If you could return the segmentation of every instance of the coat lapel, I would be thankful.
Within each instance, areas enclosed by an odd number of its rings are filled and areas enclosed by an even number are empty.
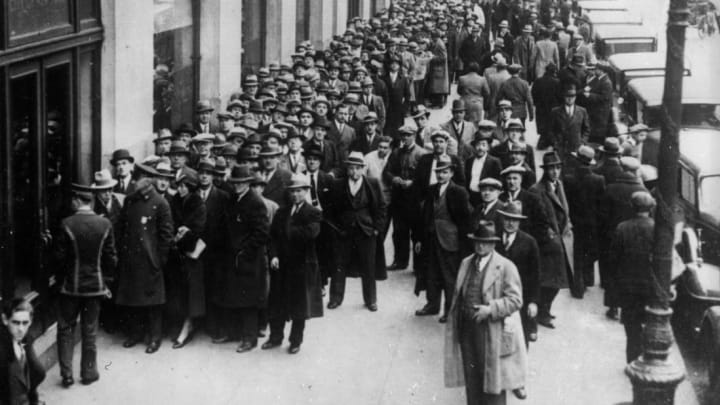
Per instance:
[[[491,257],[486,266],[484,270],[482,286],[484,293],[490,289],[500,274],[500,266],[496,260],[496,252],[493,252]]]

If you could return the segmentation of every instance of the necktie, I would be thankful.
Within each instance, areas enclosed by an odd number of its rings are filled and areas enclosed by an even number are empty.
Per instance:
[[[311,198],[313,206],[317,206],[318,204],[317,192],[316,187],[316,182],[315,178],[316,174],[311,174],[310,179],[311,190],[310,188],[311,196]]]
[[[291,216],[292,214],[293,216],[299,211],[300,207],[301,204],[295,204],[293,208]]]
[[[510,239],[508,234],[505,234],[503,239],[504,239],[503,245],[506,252],[509,246]]]
[[[19,354],[18,361],[20,365],[22,370],[25,370],[26,366],[26,357],[25,350],[22,344],[20,343],[16,343],[18,347],[19,351]]]

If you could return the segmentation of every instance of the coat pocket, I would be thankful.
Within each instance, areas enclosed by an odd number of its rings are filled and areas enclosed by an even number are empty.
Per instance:
[[[515,344],[515,333],[512,327],[507,325],[504,320],[503,325],[501,337],[500,357],[504,357],[508,356],[512,354],[517,350],[517,346]]]

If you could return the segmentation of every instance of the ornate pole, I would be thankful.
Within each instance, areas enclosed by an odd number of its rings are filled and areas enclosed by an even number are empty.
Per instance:
[[[679,150],[678,141],[682,107],[682,92],[685,34],[689,13],[686,0],[671,0],[667,29],[667,44],[666,69],[663,102],[664,110],[659,150],[658,169],[657,209],[655,217],[653,260],[653,270],[657,284],[658,296],[646,309],[647,317],[643,337],[644,352],[640,357],[629,364],[625,370],[633,385],[633,405],[669,405],[674,403],[675,392],[678,385],[685,377],[685,372],[682,366],[669,361],[668,357],[674,338],[670,323],[672,312],[670,308],[670,288],[677,193],[677,185]]]

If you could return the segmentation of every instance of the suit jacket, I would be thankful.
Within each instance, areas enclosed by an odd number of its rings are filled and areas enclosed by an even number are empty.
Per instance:
[[[528,82],[518,77],[511,77],[501,84],[498,93],[497,100],[501,100],[505,99],[511,101],[512,103],[513,116],[524,119],[529,115],[532,120],[534,118],[533,107],[533,101]]]
[[[291,160],[289,154],[283,154],[280,158],[278,167],[289,171],[294,174],[298,174],[306,172],[306,164],[305,159],[302,153],[298,154],[294,166]]]
[[[348,179],[339,179],[335,181],[332,187],[334,217],[337,218],[337,223],[342,231],[351,233],[354,228],[358,230],[367,236],[372,236],[376,230],[378,234],[383,234],[386,218],[386,202],[382,196],[378,180],[363,176],[362,185],[358,193],[364,193],[367,200],[367,208],[356,207],[354,198],[350,193]]]
[[[288,202],[286,191],[287,186],[289,185],[291,181],[292,173],[285,169],[278,167],[271,178],[267,182],[267,184],[263,192],[262,196],[276,202],[281,207],[285,206]]]
[[[386,116],[386,109],[385,104],[383,100],[380,96],[374,94],[370,96],[371,99],[369,104],[366,103],[365,94],[361,94],[360,100],[361,104],[368,106],[368,111],[377,113],[378,119],[378,130],[382,133],[385,126]]]
[[[436,198],[432,197],[428,197],[425,201],[422,214],[423,222],[426,231],[425,240],[428,244],[433,236],[437,237],[441,247],[445,250],[453,252],[464,251],[470,247],[467,244],[467,234],[471,232],[470,225],[470,209],[468,193],[464,188],[450,181],[444,193],[440,198],[444,198],[447,208],[448,213],[451,219],[451,225],[444,221],[439,222],[435,216],[435,208]],[[433,196],[438,192],[439,184],[435,184],[429,188],[429,195]]]
[[[517,38],[516,37],[514,45],[513,61],[521,65],[522,68],[520,76],[529,82],[533,81],[535,77],[535,72],[532,63],[532,55],[535,45],[535,41],[533,37],[529,36],[525,38],[521,36]]]
[[[503,242],[498,243],[496,248],[498,253],[512,261],[517,267],[522,282],[523,292],[523,304],[525,307],[530,303],[534,303],[538,304],[540,299],[540,253],[537,243],[532,236],[519,229],[515,236],[513,243],[506,249]]]
[[[486,79],[482,76],[474,72],[470,72],[458,78],[457,94],[465,101],[467,110],[466,117],[467,120],[476,123],[484,117],[484,111],[488,110],[490,98],[490,90]]]
[[[485,162],[480,173],[479,180],[490,177],[501,180],[500,174],[502,170],[502,165],[499,159],[489,154],[486,154]],[[472,190],[470,183],[472,179],[472,169],[476,158],[473,156],[465,161],[464,169],[465,173],[464,172],[465,183],[462,185],[469,191],[470,197],[471,205],[474,206],[480,203],[480,193]]]
[[[491,155],[496,157],[500,159],[503,168],[512,165],[508,152],[509,152],[509,140],[507,140],[491,148],[489,152]],[[534,172],[536,168],[534,157],[534,148],[531,146],[526,144],[526,155],[525,162],[528,166]]]
[[[624,172],[620,164],[619,160],[612,158],[614,159],[606,159],[594,168],[592,169],[594,173],[601,175],[605,180],[605,184],[608,185],[612,183],[615,183],[617,178],[622,176]]]
[[[350,149],[350,145],[354,142],[356,135],[354,128],[348,123],[344,124],[343,127],[342,134],[339,130],[335,120],[332,120],[331,128],[328,134],[328,138],[336,144],[338,158],[338,162],[342,162],[347,158]]]
[[[609,133],[610,127],[614,126],[612,116],[613,86],[607,75],[603,74],[601,77],[589,76],[587,82],[586,86],[590,88],[589,96],[585,97],[583,93],[579,93],[578,103],[586,109],[589,117],[590,130],[589,141],[595,143],[602,144]]]
[[[394,83],[393,83],[388,72],[383,79],[388,89],[388,100],[386,112],[386,126],[388,130],[395,130],[403,125],[408,106],[412,99],[412,86],[410,80],[399,72]]]
[[[546,207],[543,203],[540,196],[533,192],[523,189],[518,192],[516,200],[521,202],[522,208],[522,213],[529,218],[521,222],[520,229],[526,232],[532,236],[540,246],[549,241],[549,231],[552,226],[549,215],[553,215],[547,211]],[[509,201],[509,193],[505,191],[499,195],[499,201],[506,203]]]
[[[363,134],[358,135],[355,140],[350,146],[350,151],[360,151],[364,155],[376,150],[379,144],[381,135],[377,132],[373,137],[372,141],[368,143],[367,135]]]
[[[122,208],[122,204],[120,200],[114,192],[111,197],[110,207],[109,208],[96,197],[93,207],[95,213],[108,219],[115,226],[119,218],[120,212]],[[120,195],[123,197],[124,201],[124,195]]]
[[[561,159],[565,159],[570,153],[576,151],[580,145],[587,143],[590,133],[589,117],[587,111],[582,107],[575,105],[572,116],[568,116],[564,104],[553,109],[551,113],[552,119],[549,133],[551,141],[553,140]]]
[[[212,122],[209,123],[209,130],[208,132],[204,132],[201,127],[200,123],[196,120],[193,124],[193,129],[199,133],[208,133],[212,135],[220,131],[218,126]]]
[[[427,196],[430,185],[429,184],[433,161],[435,160],[435,155],[432,153],[428,153],[419,158],[415,173],[415,178],[413,184],[416,190],[416,195],[422,202]],[[452,180],[455,184],[465,184],[464,172],[462,168],[462,164],[459,158],[454,155],[449,155],[455,168]]]
[[[340,161],[339,154],[335,142],[329,139],[324,139],[322,145],[323,158],[321,164],[321,170],[325,172],[338,171],[340,168]],[[303,150],[307,151],[309,147],[318,145],[315,139],[310,140],[305,142],[303,146]],[[334,173],[337,175],[341,173]]]
[[[118,180],[118,184],[113,188],[113,192],[122,194],[127,195],[132,194],[132,193],[135,189],[135,181],[136,180],[132,179],[132,174],[129,182],[126,189],[122,189],[120,181],[119,178],[115,178]]]
[[[206,263],[212,262],[217,263],[220,255],[227,250],[227,243],[222,232],[224,229],[227,219],[225,215],[230,198],[229,193],[215,186],[212,186],[205,201],[206,213],[206,221],[204,229],[200,236],[207,245],[207,249],[203,257]]]
[[[453,119],[442,124],[440,127],[447,132],[458,141],[458,151],[454,153],[448,149],[448,153],[451,154],[460,154],[462,147],[468,148],[473,139],[477,129],[476,125],[472,122],[466,121],[461,122],[461,132],[458,133],[455,128]]]
[[[13,405],[36,404],[39,398],[37,391],[37,387],[44,379],[46,374],[44,368],[36,356],[32,343],[25,339],[24,344],[26,362],[26,366],[24,370],[19,363],[14,351],[13,340],[7,328],[3,325],[0,329],[0,404],[6,405]]]
[[[546,67],[549,63],[553,63],[558,67],[560,66],[559,51],[556,43],[549,39],[544,39],[536,42],[532,52],[531,59],[532,60],[531,65],[534,70],[534,77],[538,78],[544,76]]]
[[[481,220],[490,221],[494,222],[497,230],[502,230],[502,217],[498,211],[501,209],[504,204],[499,199],[495,202],[486,213],[484,203],[481,202],[475,205],[471,215],[470,224],[470,228],[473,232],[478,227]]]

